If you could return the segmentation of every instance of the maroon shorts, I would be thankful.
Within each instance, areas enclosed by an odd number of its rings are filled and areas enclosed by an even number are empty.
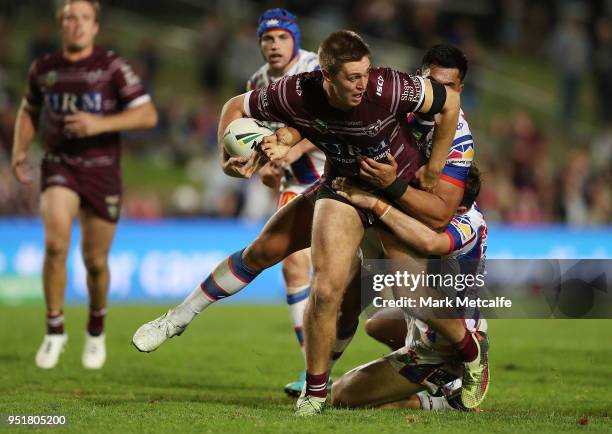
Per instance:
[[[48,154],[42,159],[41,172],[41,192],[52,186],[60,186],[68,188],[74,191],[79,195],[82,207],[89,207],[98,217],[113,223],[118,221],[120,212],[122,192],[121,173],[117,160],[101,157],[90,159],[82,159],[78,157],[69,157],[52,154]]]

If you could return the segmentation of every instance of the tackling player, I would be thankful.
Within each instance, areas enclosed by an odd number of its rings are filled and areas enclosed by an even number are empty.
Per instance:
[[[262,54],[266,62],[251,78],[247,83],[247,91],[265,87],[285,76],[319,69],[317,54],[300,48],[301,35],[295,16],[283,8],[266,10],[259,19],[257,34]],[[280,188],[278,208],[283,207],[319,179],[324,169],[325,155],[306,139],[294,146],[282,161],[268,164],[260,169],[259,174],[267,185],[273,188]],[[292,254],[282,261],[282,271],[286,289],[286,298],[293,327],[304,356],[303,337],[302,327],[304,311],[310,292],[310,275],[311,265],[309,248]],[[305,378],[305,369],[296,381],[286,385],[284,389],[286,393],[296,396],[301,392]],[[275,130],[284,125],[270,122],[269,126]],[[226,154],[226,168],[231,167],[231,157]]]
[[[82,361],[84,367],[97,370],[104,365],[106,357],[104,328],[109,280],[108,255],[117,224],[121,202],[121,188],[119,131],[154,127],[157,122],[157,113],[151,99],[128,63],[112,51],[93,45],[99,29],[99,2],[94,0],[65,0],[57,12],[63,41],[62,50],[35,60],[29,70],[26,94],[17,116],[12,156],[12,166],[18,182],[31,184],[32,170],[27,158],[29,148],[39,127],[40,114],[45,116],[45,153],[42,161],[40,210],[45,232],[45,252],[43,270],[43,282],[47,314],[47,332],[35,358],[37,367],[48,369],[55,367],[68,339],[64,329],[63,305],[66,280],[66,258],[69,250],[72,221],[78,216],[80,222],[83,258],[86,270],[90,302],[88,322]]]
[[[336,381],[332,390],[332,404],[336,406],[361,407],[417,408],[431,410],[455,408],[466,410],[458,398],[460,391],[444,388],[448,383],[461,377],[463,367],[449,342],[418,319],[406,318],[407,328],[404,324],[398,325],[399,312],[381,312],[366,325],[369,333],[381,341],[395,348],[400,340],[406,340],[403,347],[384,357],[351,370]],[[461,263],[469,261],[480,262],[476,269],[481,273],[486,249],[487,228],[484,218],[474,202],[480,190],[480,176],[476,167],[472,165],[465,183],[464,197],[446,231],[438,233],[395,207],[390,203],[339,179],[335,184],[338,193],[356,205],[373,213],[403,242],[427,255],[442,256],[442,264],[454,261]],[[472,318],[466,318],[466,327],[474,333],[483,347],[488,347],[487,325],[476,310]],[[432,393],[441,389],[448,395],[439,397],[416,394],[425,389]]]

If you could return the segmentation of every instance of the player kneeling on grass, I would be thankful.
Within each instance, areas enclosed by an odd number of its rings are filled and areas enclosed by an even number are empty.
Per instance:
[[[440,335],[429,329],[423,321],[409,317],[401,310],[385,309],[368,321],[365,329],[378,340],[391,346],[395,351],[386,356],[353,369],[337,380],[332,389],[332,402],[335,407],[371,407],[423,409],[427,410],[452,409],[467,410],[461,405],[460,388],[463,365],[456,357],[451,345]],[[438,233],[379,198],[361,190],[341,179],[334,183],[338,193],[356,205],[373,213],[403,242],[429,255],[440,255],[443,266],[468,259],[478,264],[478,272],[482,272],[487,234],[486,223],[475,202],[480,189],[480,176],[477,168],[472,165],[466,182],[464,196],[456,214],[444,232]],[[466,318],[466,327],[477,336],[481,343],[488,347],[487,324],[477,311],[473,311],[470,318]],[[424,390],[429,391],[430,395],[424,394]],[[488,378],[484,386],[488,388]],[[405,340],[404,346],[398,343]]]

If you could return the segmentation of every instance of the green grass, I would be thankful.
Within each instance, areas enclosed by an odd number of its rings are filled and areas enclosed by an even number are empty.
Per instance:
[[[389,410],[330,410],[321,417],[295,420],[291,413],[293,402],[283,395],[282,388],[301,368],[301,356],[297,350],[285,306],[214,306],[194,322],[183,336],[172,340],[154,354],[140,354],[129,345],[132,333],[141,323],[158,315],[164,307],[114,306],[109,313],[107,330],[109,359],[104,371],[86,372],[80,365],[85,308],[67,308],[66,313],[69,345],[57,369],[45,373],[34,366],[33,359],[43,331],[42,306],[0,307],[0,414],[65,414],[69,420],[66,432],[176,432],[318,432],[385,433],[411,431],[422,433],[439,432],[551,432],[612,432],[610,413],[612,406],[611,378],[612,340],[610,321],[570,321],[556,320],[522,321],[497,320],[490,323],[492,376],[492,387],[480,415],[452,412],[435,413]],[[337,365],[336,376],[354,366],[382,355],[385,351],[383,347],[369,339],[361,331]],[[586,426],[577,422],[583,415],[589,419]]]

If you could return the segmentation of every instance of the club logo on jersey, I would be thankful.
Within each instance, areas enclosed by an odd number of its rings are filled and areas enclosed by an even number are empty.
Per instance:
[[[452,146],[450,150],[446,160],[447,164],[451,164],[456,166],[469,167],[474,157],[474,151],[473,142],[470,141],[469,143],[467,142],[457,144]]]
[[[46,82],[48,86],[53,86],[57,81],[58,76],[56,71],[52,70],[53,71],[49,71],[46,76]]]
[[[98,81],[102,75],[103,71],[100,69],[98,69],[94,71],[90,71],[86,73],[86,80],[90,83],[94,83]]]
[[[314,121],[313,127],[319,132],[323,134],[327,133],[328,131],[328,127],[327,123],[317,118]]]
[[[379,133],[381,129],[382,123],[380,119],[378,119],[376,123],[372,124],[371,124],[363,129],[364,133],[370,137],[374,137],[375,136]]]

